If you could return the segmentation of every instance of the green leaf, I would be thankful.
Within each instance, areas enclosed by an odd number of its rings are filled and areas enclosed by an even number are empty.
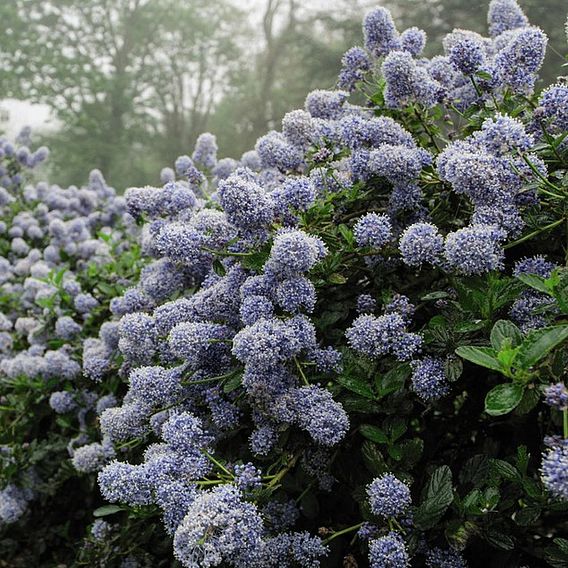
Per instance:
[[[225,383],[223,387],[223,392],[228,393],[232,392],[241,386],[241,382],[242,376],[239,372],[237,374],[229,378]]]
[[[435,291],[437,292],[432,292],[421,297],[421,301],[428,301],[442,299],[448,298],[450,295],[448,292],[444,291]]]
[[[390,470],[386,463],[382,454],[378,448],[373,442],[367,440],[363,442],[361,450],[363,459],[368,470],[373,476],[379,476]]]
[[[495,387],[488,392],[485,399],[485,412],[492,416],[500,416],[511,412],[520,402],[523,396],[524,390],[524,386],[516,383],[505,383]]]
[[[337,273],[333,273],[328,277],[328,281],[333,284],[341,285],[347,282],[347,278],[341,274]]]
[[[443,465],[435,470],[424,489],[422,495],[422,501],[416,512],[414,519],[417,527],[423,530],[431,528],[437,524],[451,504],[453,500],[452,473],[449,466]]]
[[[381,444],[386,444],[390,441],[387,435],[384,431],[377,427],[369,424],[363,424],[360,428],[361,434],[366,438],[374,442]]]
[[[503,550],[507,551],[514,550],[515,546],[515,542],[512,537],[503,533],[496,531],[492,530],[485,533],[485,539],[494,547]]]
[[[354,236],[352,230],[348,228],[345,224],[341,224],[338,228],[341,234],[344,238],[347,243],[351,245],[354,243]]]
[[[379,375],[375,380],[375,384],[380,397],[383,397],[387,395],[403,388],[406,379],[410,376],[412,369],[408,363],[404,363],[391,369],[383,375]]]
[[[494,349],[487,347],[461,346],[456,349],[456,354],[462,358],[481,366],[500,372],[502,372],[502,368],[500,363],[496,357],[496,353]]]
[[[117,505],[106,505],[96,509],[93,513],[94,517],[99,517],[108,516],[116,513],[122,511],[127,510],[125,507]]]
[[[555,326],[547,327],[531,331],[522,343],[514,362],[522,369],[528,369],[537,363],[556,347],[568,339],[568,325]]]
[[[529,286],[539,291],[550,295],[551,293],[543,278],[535,274],[520,274],[517,278]]]
[[[343,387],[364,397],[373,400],[375,396],[371,388],[367,383],[366,380],[358,377],[346,376],[340,376],[336,379]]]
[[[506,320],[500,320],[496,322],[491,331],[490,340],[493,347],[496,351],[500,351],[508,341],[510,347],[515,347],[521,343],[523,338],[521,331],[514,323]]]
[[[463,370],[463,363],[461,359],[454,356],[450,356],[445,359],[444,366],[445,374],[449,382],[454,382],[458,380],[462,374]]]

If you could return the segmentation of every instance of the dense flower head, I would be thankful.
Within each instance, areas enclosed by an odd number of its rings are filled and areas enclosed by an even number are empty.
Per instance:
[[[400,48],[400,38],[394,22],[391,15],[390,11],[383,7],[379,7],[366,14],[363,23],[363,28],[365,44],[365,48],[376,57],[386,56],[390,51]]]
[[[311,115],[305,110],[299,109],[286,113],[282,120],[282,134],[287,141],[294,146],[301,148],[306,148],[312,143],[314,136],[314,123]]]
[[[197,139],[192,157],[193,161],[197,165],[210,170],[217,164],[217,152],[218,148],[215,136],[210,133],[202,133]],[[192,165],[186,162],[186,172],[190,167]]]
[[[510,88],[513,93],[528,94],[532,93],[538,72],[544,60],[548,39],[542,30],[536,27],[526,27],[514,32],[510,40],[495,56],[495,66],[501,83]]]
[[[304,311],[309,313],[313,311],[316,301],[316,291],[314,285],[306,278],[302,276],[298,276],[284,280],[278,284],[276,291],[276,303],[284,310],[291,313],[296,313],[300,311]]]
[[[534,144],[534,140],[532,136],[526,132],[524,125],[517,119],[501,113],[497,113],[493,118],[489,118],[484,121],[480,130],[475,133],[472,138],[475,142],[482,145],[492,153],[499,156],[518,151],[525,152],[532,148]]]
[[[305,101],[305,109],[313,118],[326,119],[335,119],[341,117],[343,110],[343,106],[348,96],[347,92],[339,90],[315,90],[308,94]]]
[[[353,229],[356,242],[359,247],[364,247],[381,248],[392,239],[392,227],[389,219],[385,214],[368,213],[357,221]]]
[[[83,473],[89,473],[98,471],[116,455],[111,444],[105,442],[101,443],[95,442],[80,447],[75,450],[72,459],[72,463],[76,470]]]
[[[392,474],[389,473],[375,479],[368,485],[366,489],[370,507],[373,514],[386,518],[398,518],[404,515],[411,504],[410,488]]]
[[[563,501],[568,501],[568,444],[565,439],[556,444],[543,453],[541,472],[541,478],[544,485],[553,498]]]
[[[504,254],[501,243],[504,234],[493,226],[481,225],[473,225],[447,235],[445,243],[445,257],[449,268],[466,275],[482,274],[502,267]]]
[[[355,87],[358,82],[362,80],[371,67],[371,63],[367,54],[364,49],[356,46],[346,51],[342,58],[342,68],[338,80],[338,85],[340,89],[344,89],[351,92]]]
[[[467,568],[467,563],[460,553],[458,551],[451,548],[447,549],[443,549],[436,547],[427,551],[425,556],[426,562],[426,566],[429,568]]]
[[[513,275],[518,276],[524,274],[534,274],[544,278],[548,278],[556,267],[555,264],[549,261],[541,255],[539,255],[532,257],[526,257],[516,262],[513,269]]]
[[[108,464],[99,472],[98,477],[99,487],[104,498],[111,502],[123,502],[133,506],[147,505],[151,503],[151,491],[152,485],[144,466],[137,466],[115,460]]]
[[[252,325],[242,329],[234,336],[232,352],[234,356],[245,364],[251,364],[267,368],[290,359],[304,349],[310,347],[313,340],[312,336],[305,339],[294,325],[294,320],[283,321],[276,319],[261,319]],[[311,333],[315,333],[312,326]]]
[[[444,361],[437,358],[427,357],[419,361],[412,362],[413,372],[411,379],[412,388],[421,399],[427,402],[434,401],[448,394],[449,390],[449,386],[444,367]]]
[[[261,186],[251,180],[237,174],[230,176],[219,184],[218,195],[228,220],[236,226],[244,230],[256,230],[264,228],[273,220],[273,205]]]
[[[489,29],[491,36],[495,37],[506,31],[524,27],[528,25],[528,19],[518,4],[516,0],[491,0],[489,5],[488,16]]]
[[[407,28],[400,36],[401,44],[401,49],[410,53],[415,57],[418,57],[422,52],[426,44],[427,35],[425,31],[416,27]]]
[[[345,435],[349,426],[349,419],[341,404],[335,401],[329,391],[316,385],[310,385],[295,390],[294,395],[298,424],[301,428],[306,430],[316,442],[325,446],[331,446],[337,444]]]
[[[265,265],[265,272],[268,274],[273,274],[281,278],[291,277],[308,272],[327,252],[324,243],[318,238],[310,235],[300,230],[291,229],[293,230],[280,230],[276,235],[274,239],[269,258]]]
[[[568,85],[559,83],[551,86],[544,90],[540,96],[539,100],[539,104],[543,111],[544,116],[554,128],[560,131],[564,131],[568,129]]]
[[[234,466],[235,483],[241,491],[247,491],[257,489],[261,487],[261,471],[250,462],[245,464],[238,464]]]
[[[260,553],[262,542],[263,523],[256,506],[243,500],[240,491],[232,485],[222,485],[209,490],[200,492],[189,508],[187,514],[177,529],[174,536],[174,554],[183,566],[190,568],[201,566],[205,568],[220,565],[225,562],[233,566],[242,566],[255,560]]]
[[[415,148],[409,148],[403,145],[383,144],[376,149],[371,151],[369,158],[369,167],[372,172],[386,178],[394,184],[399,184],[413,180],[418,177],[420,172],[423,167],[430,164],[431,158],[427,151]]]
[[[10,484],[0,490],[0,521],[6,524],[10,524],[14,523],[24,515],[28,507],[28,503],[32,499],[33,493],[30,489],[17,487],[16,485]]]
[[[259,156],[261,163],[264,168],[277,168],[283,171],[297,170],[303,164],[303,153],[299,148],[290,144],[280,132],[272,131],[258,139],[255,149]]]
[[[564,383],[555,383],[547,386],[544,391],[545,402],[550,406],[558,410],[563,411],[568,409],[568,389]]]
[[[78,405],[72,392],[68,391],[56,391],[51,394],[50,398],[49,403],[51,407],[56,413],[60,414],[64,414],[72,411],[77,408]]]
[[[377,317],[372,315],[364,314],[358,317],[347,331],[346,336],[349,345],[354,349],[372,358],[378,358],[392,353],[398,360],[407,360],[413,357],[421,348],[422,340],[418,334],[408,332],[405,319],[399,313],[392,313]]]
[[[357,299],[357,312],[361,314],[368,313],[372,313],[375,311],[377,304],[376,300],[369,294],[360,294]]]
[[[371,540],[369,544],[369,564],[371,568],[405,568],[410,566],[410,558],[403,539],[397,532],[390,532],[388,535]]]
[[[444,240],[437,227],[430,223],[415,223],[406,228],[400,237],[399,246],[404,263],[412,267],[418,267],[424,264],[439,265],[444,248]]]
[[[450,63],[459,71],[466,75],[473,75],[480,67],[484,60],[484,53],[483,46],[472,37],[464,37],[454,43],[451,47],[448,54]]]

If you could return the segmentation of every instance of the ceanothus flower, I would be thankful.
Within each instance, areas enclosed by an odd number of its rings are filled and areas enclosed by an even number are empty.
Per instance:
[[[412,362],[413,373],[411,377],[412,389],[420,398],[426,402],[434,401],[448,394],[450,388],[445,372],[443,360],[437,358],[427,357],[421,360]]]
[[[364,43],[366,49],[376,57],[381,57],[386,55],[391,51],[400,48],[400,38],[389,9],[379,7],[367,13],[363,21]]]
[[[375,311],[377,304],[376,300],[369,294],[360,294],[357,299],[357,311],[359,314],[363,314],[367,313],[371,314]]]
[[[7,486],[0,490],[0,521],[6,524],[10,524],[14,523],[23,516],[27,509],[29,501],[32,499],[33,494],[31,490],[27,488],[20,488],[13,484],[8,484]]]
[[[67,316],[62,316],[57,319],[55,326],[55,332],[61,339],[69,340],[73,338],[81,332],[81,325],[74,321],[71,317]]]
[[[513,275],[517,277],[523,274],[532,274],[537,275],[543,278],[549,278],[552,272],[557,266],[541,255],[537,255],[533,257],[526,257],[515,262],[513,271]]]
[[[145,405],[154,406],[165,406],[176,401],[181,393],[181,386],[180,382],[181,374],[177,369],[168,369],[158,366],[143,366],[132,370],[129,376],[130,389],[128,395]]]
[[[319,238],[309,235],[303,231],[292,229],[288,230],[282,229],[276,235],[274,239],[269,258],[265,265],[265,273],[271,275],[275,275],[282,279],[299,275],[307,272],[322,258],[326,255],[327,251],[325,245]]]
[[[515,0],[491,0],[488,11],[489,32],[492,37],[496,37],[504,32],[528,26],[529,22],[526,16]]]
[[[235,477],[234,481],[237,487],[242,491],[248,491],[258,489],[262,486],[261,478],[261,471],[252,464],[249,461],[248,463],[235,465],[233,469]]]
[[[545,487],[552,497],[561,501],[568,501],[568,442],[562,439],[559,443],[555,444],[543,454],[541,470],[541,478]]]
[[[371,67],[371,63],[367,54],[362,48],[355,46],[346,51],[342,58],[342,68],[338,80],[338,87],[350,92],[354,90],[358,82],[362,80]]]
[[[327,389],[314,385],[297,388],[293,394],[297,416],[296,420],[301,429],[306,430],[316,442],[325,446],[331,446],[337,444],[345,435],[349,427],[349,419],[341,404],[333,400],[331,393]]]
[[[192,160],[189,156],[185,155],[180,155],[175,161],[174,165],[175,173],[179,176],[185,176],[190,168],[194,165]],[[171,181],[175,181],[172,179],[168,179],[165,183]]]
[[[49,404],[52,409],[58,414],[64,414],[72,411],[76,409],[78,405],[72,392],[66,391],[57,391],[50,394]]]
[[[544,61],[548,38],[540,28],[534,27],[526,27],[514,32],[512,37],[505,46],[495,56],[495,66],[500,82],[507,87],[514,93],[527,95],[532,93],[538,72]]]
[[[568,85],[558,83],[549,87],[542,92],[539,99],[539,105],[543,111],[543,115],[556,130],[560,131],[564,131],[568,130]]]
[[[314,90],[307,95],[305,102],[305,109],[313,118],[326,119],[339,119],[343,112],[343,106],[348,97],[349,93],[339,90]]]
[[[444,240],[437,227],[430,223],[415,223],[406,228],[402,234],[399,242],[399,246],[403,261],[407,265],[413,267],[419,267],[423,264],[431,264],[435,266],[440,264],[444,248]]]
[[[296,171],[303,163],[303,153],[301,149],[289,143],[285,137],[280,133],[276,131],[270,131],[269,133],[259,138],[255,146],[255,149],[259,156],[263,168],[276,168],[283,171]]]
[[[460,553],[452,548],[446,549],[435,547],[427,552],[425,556],[426,562],[426,566],[429,568],[467,568],[467,563]]]
[[[250,447],[253,454],[260,456],[268,455],[276,443],[278,438],[278,434],[275,428],[271,424],[267,423],[259,426],[253,431],[250,437]]]
[[[450,47],[448,55],[450,63],[459,71],[468,76],[473,75],[480,68],[484,61],[484,52],[483,45],[473,37],[469,36],[465,36],[456,40]]]
[[[186,454],[190,455],[201,450],[210,448],[213,442],[213,437],[205,430],[201,419],[188,412],[173,413],[162,425],[161,434],[163,439],[171,449],[182,454]]]
[[[186,568],[213,567],[225,563],[230,566],[241,567],[251,563],[259,556],[262,546],[263,524],[260,514],[256,506],[243,500],[241,492],[234,485],[224,484],[209,490],[201,491],[190,506],[185,517],[174,534],[174,555]]]
[[[493,226],[481,225],[473,225],[448,234],[446,237],[444,254],[449,268],[465,275],[477,275],[502,268],[503,264],[504,252],[500,242],[503,238],[503,233]]]
[[[358,219],[353,228],[353,232],[356,242],[359,247],[370,247],[378,249],[387,244],[392,238],[392,227],[389,219],[385,214],[369,213]]]
[[[285,114],[282,120],[282,134],[289,143],[299,148],[305,149],[313,142],[314,134],[314,124],[312,116],[306,111],[298,109]]]
[[[350,347],[372,358],[378,358],[392,353],[399,360],[409,360],[421,349],[422,339],[420,335],[408,332],[406,328],[407,324],[404,318],[398,313],[384,314],[378,317],[366,314],[360,315],[346,332],[346,337]]]
[[[115,453],[111,444],[94,442],[80,447],[75,450],[72,457],[72,464],[78,472],[85,473],[90,473],[98,471],[114,457]]]
[[[220,324],[204,322],[183,322],[176,325],[170,332],[168,338],[168,344],[173,354],[180,358],[185,360],[191,369],[197,369],[205,363],[207,359],[220,359],[228,355],[229,348],[225,341],[230,340],[231,332],[227,326]]]
[[[544,391],[545,401],[548,405],[560,411],[568,410],[568,390],[565,384],[558,382],[560,383],[552,384],[547,386]]]
[[[407,512],[411,504],[411,496],[409,486],[392,474],[387,473],[375,479],[366,487],[367,495],[372,514],[386,518],[399,518]]]
[[[528,151],[534,144],[534,140],[532,136],[526,132],[525,126],[517,119],[501,113],[497,113],[494,117],[486,119],[483,123],[480,131],[478,131],[470,138],[476,143],[482,145],[494,155],[501,156],[519,151],[524,152]]]
[[[408,52],[415,57],[418,57],[422,52],[425,46],[427,37],[425,31],[414,26],[407,29],[400,35],[401,49]]]
[[[239,162],[232,158],[224,158],[219,160],[213,170],[213,173],[217,180],[222,180],[228,178],[239,166]]]
[[[100,471],[98,475],[98,482],[102,495],[107,501],[114,502],[122,502],[132,506],[148,505],[152,503],[152,481],[144,465],[134,465],[114,460]]]
[[[202,133],[197,139],[192,157],[194,163],[210,171],[217,163],[217,152],[218,148],[215,136],[210,133]],[[189,169],[190,165],[185,170]]]
[[[284,280],[278,284],[276,291],[276,303],[284,310],[291,313],[297,313],[302,310],[309,313],[313,311],[316,301],[316,292],[315,287],[310,280],[302,276],[298,276]]]
[[[253,568],[280,568],[290,566],[297,566],[303,568],[318,568],[320,564],[319,558],[327,554],[329,550],[319,537],[310,535],[307,531],[298,533],[281,533],[265,541],[261,557],[253,564]]]
[[[120,442],[129,440],[144,435],[147,430],[147,420],[150,413],[150,408],[138,402],[125,404],[120,407],[112,407],[105,410],[100,417],[100,428],[103,435],[108,437],[112,442]]]
[[[369,544],[369,562],[370,568],[406,568],[410,566],[410,558],[403,539],[399,534],[393,531],[388,534],[388,535],[371,540]]]
[[[230,223],[243,230],[259,230],[267,227],[273,219],[273,204],[261,186],[246,177],[234,173],[225,180],[220,181],[218,192],[219,200]]]
[[[107,522],[102,519],[96,519],[93,523],[91,530],[91,534],[93,538],[97,541],[102,541],[106,539],[110,535],[112,531],[112,526]]]
[[[294,326],[294,320],[283,321],[278,319],[261,319],[252,325],[244,328],[234,336],[232,352],[234,356],[247,365],[255,365],[265,369],[290,359],[309,346],[300,334],[300,330]],[[312,326],[312,333],[315,333]]]

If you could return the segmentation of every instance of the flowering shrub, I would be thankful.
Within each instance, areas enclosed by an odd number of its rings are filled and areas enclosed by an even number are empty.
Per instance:
[[[15,541],[4,543],[9,550],[37,536],[18,529],[39,522],[43,539],[49,542],[50,524],[63,525],[57,506],[71,508],[70,501],[60,501],[77,476],[75,470],[94,473],[115,454],[112,445],[98,442],[100,437],[95,427],[97,414],[117,403],[113,379],[93,390],[93,383],[82,376],[81,352],[100,334],[109,346],[109,369],[116,351],[117,324],[109,322],[109,302],[122,291],[132,278],[137,278],[141,257],[134,236],[135,225],[127,220],[124,199],[107,186],[99,171],[91,171],[88,187],[63,189],[43,182],[31,184],[30,170],[47,157],[47,151],[41,148],[32,154],[25,145],[16,149],[3,139],[0,167],[4,173],[1,190],[0,265],[0,303],[2,310],[0,321],[0,393],[2,409],[0,416],[0,524],[15,532]],[[25,129],[18,139],[30,139],[30,133]],[[86,358],[82,370],[88,375]],[[32,504],[38,502],[48,503],[47,507]],[[88,494],[88,484],[81,490]]]
[[[310,92],[303,109],[287,113],[279,131],[268,132],[240,160],[218,159],[214,136],[201,134],[191,157],[183,155],[161,173],[162,188],[130,188],[124,196],[128,214],[141,225],[139,243],[147,264],[136,280],[137,270],[125,269],[132,284],[122,295],[93,270],[71,312],[48,303],[55,331],[65,342],[81,332],[82,369],[98,402],[100,438],[84,420],[94,402],[68,388],[49,395],[54,412],[79,414],[81,447],[72,451],[79,481],[98,471],[98,487],[107,504],[94,510],[95,520],[75,561],[88,566],[171,566],[169,547],[182,567],[315,567],[319,566],[426,567],[567,565],[568,453],[568,391],[566,387],[568,288],[566,245],[568,88],[563,82],[535,92],[547,40],[542,30],[531,26],[515,0],[492,0],[489,9],[489,37],[458,29],[444,39],[444,54],[422,59],[426,35],[415,27],[400,33],[387,9],[372,9],[363,22],[364,44],[345,53],[337,90]],[[6,486],[2,503],[22,503],[32,497],[33,483]],[[73,382],[80,365],[58,361],[57,377]],[[130,268],[134,244],[112,253]],[[66,280],[60,270],[46,284],[58,287]],[[33,340],[21,347],[36,358]],[[7,368],[17,359],[10,346]]]

